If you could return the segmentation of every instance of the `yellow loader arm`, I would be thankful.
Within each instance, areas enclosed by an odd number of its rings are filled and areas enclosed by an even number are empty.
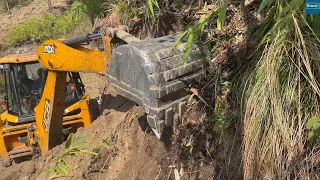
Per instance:
[[[107,67],[110,61],[111,55],[111,40],[110,36],[114,36],[113,34],[127,42],[139,41],[138,39],[127,33],[122,28],[114,29],[109,28],[108,33],[102,32],[80,36],[65,40],[47,40],[37,47],[37,55],[39,63],[48,70],[47,81],[45,85],[41,99],[38,105],[35,109],[35,116],[39,137],[38,143],[42,154],[45,154],[49,149],[63,142],[62,128],[63,122],[65,92],[65,87],[66,85],[64,79],[66,79],[67,72],[90,72],[104,74],[107,72]],[[78,44],[90,42],[95,39],[103,39],[104,51],[102,52],[97,50],[86,48]],[[83,118],[85,123],[90,117],[87,113],[82,113],[82,120]],[[82,109],[83,112],[89,112],[89,110]]]
[[[80,46],[75,46],[71,47],[58,40],[48,40],[43,43],[38,47],[37,52],[40,63],[46,68],[50,70],[59,71],[65,71],[88,72],[93,72],[102,74],[106,73],[106,67],[111,57],[110,38],[109,36],[102,36],[104,43],[104,47],[105,51],[101,52],[97,50],[90,49]]]
[[[51,148],[63,142],[62,127],[64,110],[65,90],[65,81],[67,72],[92,72],[102,74],[106,73],[106,67],[110,60],[111,55],[110,40],[110,36],[104,36],[99,33],[93,38],[101,38],[104,42],[104,52],[99,52],[101,51],[86,48],[78,45],[79,40],[82,41],[90,40],[89,35],[77,37],[75,38],[63,41],[55,40],[48,40],[38,46],[37,53],[39,62],[47,69],[48,69],[47,82],[44,88],[43,94],[38,106],[35,108],[36,120],[39,136],[39,141],[38,143],[42,154],[44,154]],[[82,113],[83,119],[90,119],[90,116]],[[89,109],[86,110],[88,113]]]

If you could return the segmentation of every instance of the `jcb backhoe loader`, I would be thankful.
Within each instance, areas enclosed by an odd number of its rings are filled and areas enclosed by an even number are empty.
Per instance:
[[[77,128],[90,126],[91,118],[89,107],[89,96],[85,95],[84,87],[78,72],[93,72],[105,75],[107,82],[121,95],[145,107],[148,123],[156,136],[160,139],[165,127],[177,127],[186,108],[186,102],[190,94],[185,88],[191,83],[198,82],[205,78],[206,72],[205,68],[210,60],[209,51],[199,42],[193,46],[188,63],[184,66],[183,56],[185,47],[185,41],[175,49],[168,51],[177,39],[176,35],[161,37],[146,41],[142,41],[129,34],[122,28],[108,28],[99,32],[76,37],[70,39],[48,40],[38,46],[36,54],[11,55],[0,59],[0,64],[4,64],[4,73],[6,94],[3,105],[5,112],[1,114],[0,127],[0,155],[2,159],[7,161],[14,158],[30,155],[37,153],[44,155],[51,148],[61,143],[72,132],[76,132]],[[103,42],[103,49],[88,49],[83,45],[97,39]],[[113,40],[120,40],[125,43],[112,50],[111,45]]]

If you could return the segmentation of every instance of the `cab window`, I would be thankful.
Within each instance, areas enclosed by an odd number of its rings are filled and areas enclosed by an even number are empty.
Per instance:
[[[48,71],[39,63],[35,62],[36,63],[27,63],[10,65],[6,65],[4,73],[5,77],[6,97],[7,107],[10,113],[19,116],[19,122],[28,122],[34,119],[34,109],[40,101],[46,83],[47,75]],[[84,92],[84,87],[81,81],[79,73],[73,72],[68,72],[66,80],[66,97],[65,102],[67,107],[79,101],[82,96]]]
[[[11,74],[10,71],[9,67],[5,67],[4,74],[5,83],[6,91],[6,105],[9,113],[11,114],[18,115],[18,111],[19,113],[17,106],[17,100],[16,93],[15,95],[13,89],[13,84],[12,77],[9,76],[13,74]]]
[[[18,99],[19,105],[20,103],[21,117],[35,116],[34,115],[34,109],[41,97],[40,96],[42,90],[41,85],[41,81],[42,71],[43,69],[39,63],[31,63],[33,64],[28,64],[14,65],[13,67],[13,71],[14,77],[16,80],[16,86]]]

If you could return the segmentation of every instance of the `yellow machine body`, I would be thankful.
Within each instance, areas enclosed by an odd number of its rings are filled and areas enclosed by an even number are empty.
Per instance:
[[[0,117],[0,156],[3,160],[8,161],[14,158],[31,155],[38,151],[43,155],[51,148],[58,144],[62,143],[65,138],[62,130],[64,126],[70,126],[70,132],[74,133],[80,127],[86,127],[90,125],[92,120],[89,109],[89,103],[90,97],[84,94],[78,101],[66,108],[65,109],[66,85],[67,72],[88,72],[105,73],[107,64],[111,58],[110,39],[107,35],[103,37],[105,47],[105,51],[101,52],[97,50],[88,49],[81,46],[71,47],[63,44],[57,40],[49,40],[45,42],[38,47],[37,54],[33,54],[11,55],[0,59],[0,64],[20,64],[38,62],[47,70],[47,75],[42,95],[37,105],[34,109],[34,120],[27,123],[19,123],[19,115],[10,113],[8,110],[2,113]],[[54,47],[54,53],[46,53],[47,44]],[[25,134],[27,139],[24,143],[18,138]],[[75,111],[79,112],[72,114]],[[71,113],[70,115],[64,115]]]

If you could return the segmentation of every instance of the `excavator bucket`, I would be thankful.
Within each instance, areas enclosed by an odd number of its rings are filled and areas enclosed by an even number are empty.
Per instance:
[[[177,47],[171,50],[171,48],[177,39],[178,35],[171,35],[144,41],[137,41],[127,44],[119,46],[113,50],[112,56],[110,62],[107,66],[107,71],[106,76],[110,86],[114,88],[121,95],[145,107],[148,123],[157,137],[161,139],[165,127],[172,127],[174,131],[179,124],[186,109],[187,101],[191,94],[186,90],[189,86],[206,78],[206,68],[210,62],[210,55],[208,49],[200,42],[196,42],[192,47],[190,55],[185,65],[184,56],[186,45],[186,40],[182,41]]]

